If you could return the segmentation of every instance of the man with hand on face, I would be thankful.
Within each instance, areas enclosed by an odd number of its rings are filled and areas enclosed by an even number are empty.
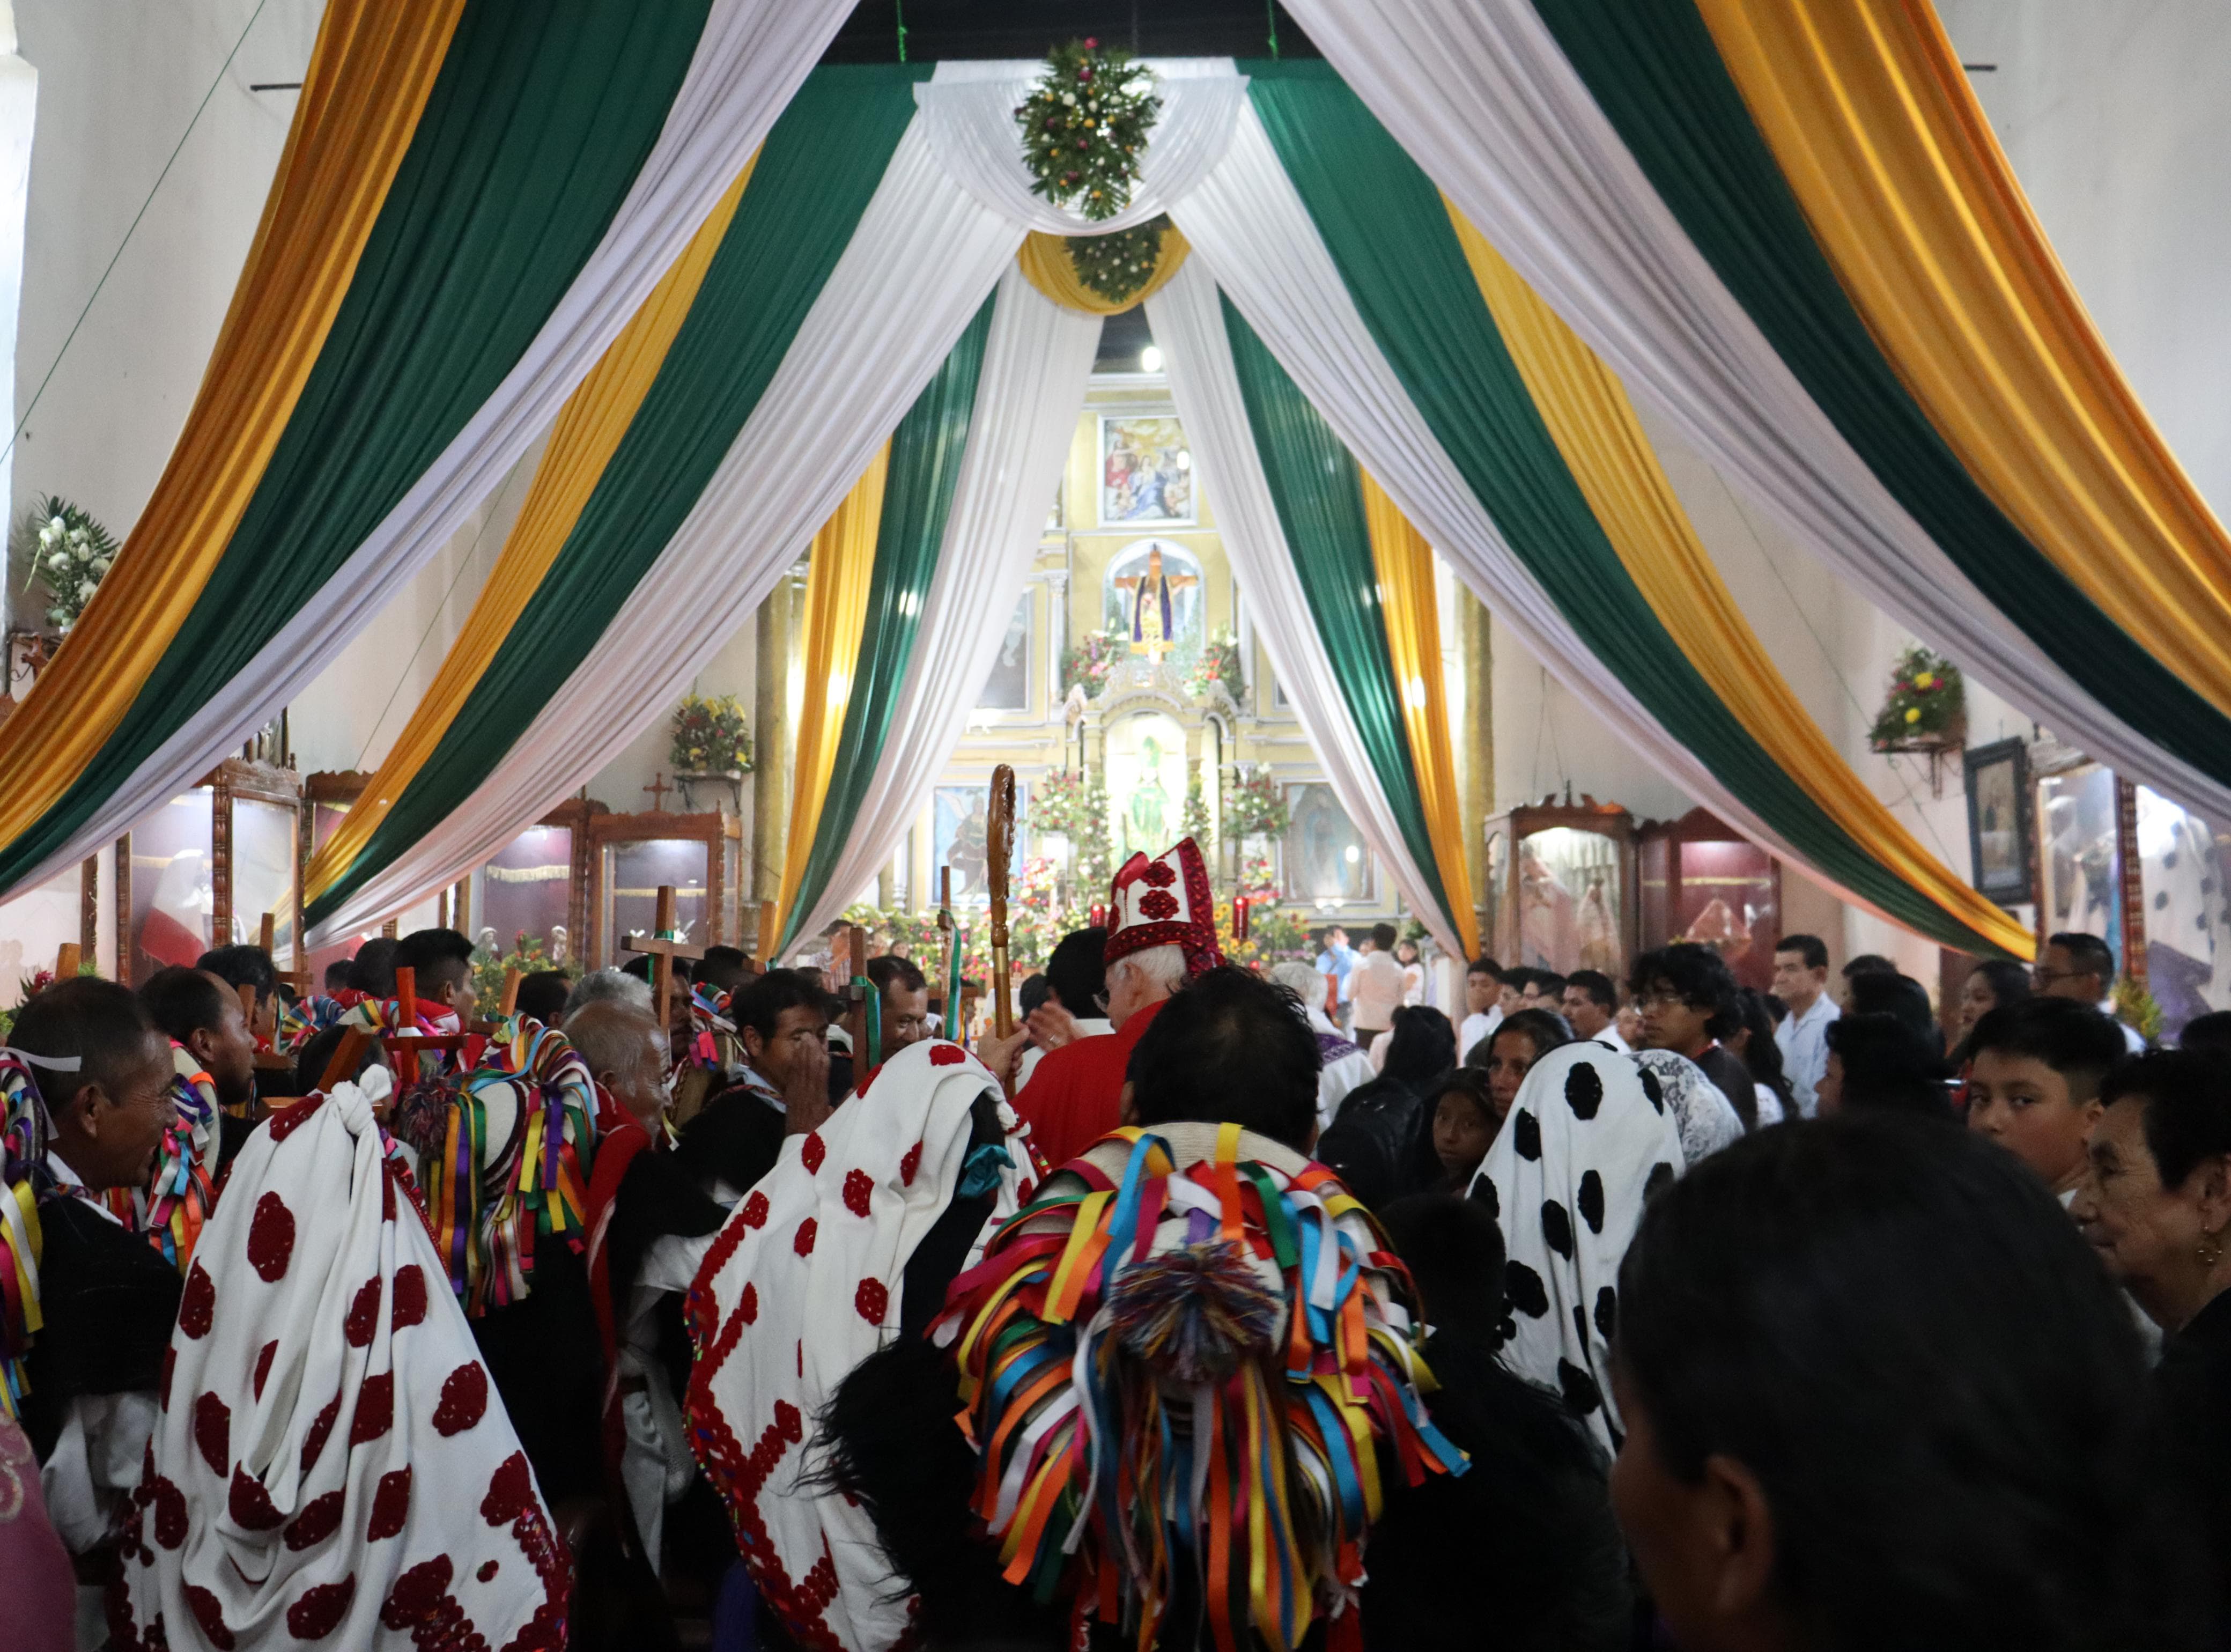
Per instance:
[[[701,1188],[724,1206],[732,1208],[775,1165],[785,1135],[811,1133],[832,1111],[828,1093],[827,996],[798,972],[776,969],[760,975],[735,995],[730,1006],[748,1062],[740,1081],[714,1098],[685,1126],[676,1150],[682,1164]]]
[[[114,1510],[139,1479],[144,1453],[157,1422],[163,1357],[181,1309],[182,1275],[146,1235],[130,1232],[101,1196],[115,1189],[143,1189],[175,1113],[171,1047],[131,989],[94,977],[61,981],[19,1009],[9,1042],[24,1066],[0,1057],[0,1082],[5,1082],[10,1153],[4,1169],[11,1198],[27,1183],[36,1200],[42,1239],[36,1270],[36,1309],[43,1323],[30,1339],[21,1416],[39,1459],[48,1510],[68,1548],[83,1555],[105,1540]]]

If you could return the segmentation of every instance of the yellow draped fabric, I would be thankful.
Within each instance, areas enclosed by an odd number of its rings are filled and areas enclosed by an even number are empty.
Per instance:
[[[888,440],[847,496],[818,533],[812,549],[805,596],[804,688],[792,775],[792,797],[775,933],[783,933],[803,883],[835,766],[850,687],[857,670],[876,549],[889,454]]]
[[[464,0],[333,0],[323,17],[287,141],[232,301],[181,436],[136,526],[73,633],[19,709],[0,729],[0,842],[19,837],[54,805],[114,731],[196,603],[230,543],[321,350],[443,62]]]
[[[1449,914],[1467,958],[1478,954],[1477,917],[1466,862],[1462,810],[1449,725],[1432,551],[1429,544],[1367,471],[1361,476],[1368,539],[1381,594],[1381,606],[1424,817]]]
[[[561,410],[519,515],[467,621],[406,727],[352,810],[309,863],[303,898],[314,900],[349,869],[419,769],[431,756],[560,552],[660,369],[733,219],[758,157],[742,169],[682,253]]]
[[[1078,278],[1064,236],[1031,231],[1017,254],[1017,262],[1024,275],[1043,295],[1070,309],[1103,316],[1125,311],[1159,289],[1174,275],[1189,253],[1189,244],[1174,224],[1165,227],[1154,270],[1141,288],[1128,299],[1114,302],[1096,293]]]
[[[1924,850],[1845,762],[1773,664],[1695,533],[1617,379],[1452,206],[1451,217],[1491,312],[1553,439],[1626,569],[1676,645],[1751,737],[1840,827],[1875,860],[1970,930],[2021,959],[2034,956],[2035,936]]]
[[[1894,370],[1976,481],[2027,537],[2120,626],[2228,715],[2231,713],[2231,542],[2146,416],[2091,322],[2012,173],[1929,0],[1698,0],[1722,56],[1822,249]]]

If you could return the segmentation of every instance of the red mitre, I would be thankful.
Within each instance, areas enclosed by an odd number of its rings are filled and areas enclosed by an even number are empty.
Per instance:
[[[1224,962],[1216,934],[1213,895],[1203,857],[1190,837],[1152,861],[1142,852],[1136,853],[1115,874],[1104,956],[1109,964],[1126,956],[1167,944],[1183,949],[1190,974],[1197,975]]]

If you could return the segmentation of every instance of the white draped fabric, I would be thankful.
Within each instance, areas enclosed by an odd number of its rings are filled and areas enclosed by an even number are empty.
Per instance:
[[[1752,812],[1605,670],[1515,554],[1432,433],[1374,340],[1252,108],[1243,112],[1225,161],[1174,216],[1194,250],[1171,289],[1201,266],[1212,275],[1337,435],[1465,581],[1529,650],[1641,757],[1759,845],[1800,869],[1838,897],[1873,912],[1880,909],[1820,872]],[[1180,370],[1166,340],[1174,382]],[[1280,669],[1291,696],[1295,676]]]
[[[515,465],[635,313],[773,125],[850,8],[845,0],[714,0],[694,58],[657,140],[605,236],[526,352],[485,404],[323,590],[92,814],[75,833],[21,882],[29,888],[108,843],[187,786],[299,694],[450,537]]]
[[[1032,193],[1013,112],[1028,94],[1044,66],[1031,62],[986,61],[940,63],[929,82],[916,87],[915,95],[933,148],[952,177],[982,204],[1031,230],[1063,235],[1091,234],[1132,227],[1160,215],[1191,191],[1220,159],[1245,95],[1246,81],[1229,58],[1148,60],[1148,65],[1160,78],[1163,105],[1140,161],[1141,176],[1125,210],[1097,223]]]
[[[1190,258],[1172,280],[1147,301],[1149,319],[1205,489],[1212,489],[1219,530],[1242,591],[1252,607],[1258,634],[1342,808],[1414,911],[1425,919],[1438,944],[1454,956],[1465,953],[1453,922],[1432,892],[1435,885],[1413,858],[1341,691],[1276,511],[1239,388],[1214,280]]]
[[[1069,310],[1042,296],[1011,262],[1001,277],[961,467],[908,671],[869,786],[842,852],[817,903],[795,932],[810,936],[840,913],[896,852],[957,742],[991,672],[1016,592],[1022,588],[1039,539],[1047,502],[1057,489],[1095,361],[1101,318]]]
[[[1624,379],[1630,392],[1659,407],[1689,440],[1846,580],[1999,693],[2085,749],[2113,754],[2119,769],[2210,819],[2231,818],[2231,789],[2147,741],[2088,695],[1982,596],[1888,492],[1813,400],[1677,223],[1528,0],[1293,0],[1296,16],[1368,107],[1474,224]]]
[[[749,617],[848,491],[938,367],[1015,254],[1022,230],[977,204],[944,173],[915,119],[909,126],[855,233],[758,405],[692,510],[585,659],[471,799],[311,932],[312,945],[359,930],[460,877],[596,774],[689,687],[692,678]],[[1041,513],[1047,491],[1032,495]]]

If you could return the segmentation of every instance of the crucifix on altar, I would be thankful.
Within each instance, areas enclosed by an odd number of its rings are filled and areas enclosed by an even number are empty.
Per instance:
[[[656,1008],[663,1033],[671,1033],[670,993],[675,958],[701,960],[705,949],[680,941],[676,919],[676,889],[670,884],[657,887],[654,936],[630,934],[621,939],[620,950],[655,957],[653,986]]]
[[[1129,619],[1129,652],[1144,656],[1157,665],[1175,647],[1173,593],[1200,583],[1195,574],[1165,575],[1159,544],[1150,550],[1144,575],[1119,578],[1113,582],[1124,592]]]

